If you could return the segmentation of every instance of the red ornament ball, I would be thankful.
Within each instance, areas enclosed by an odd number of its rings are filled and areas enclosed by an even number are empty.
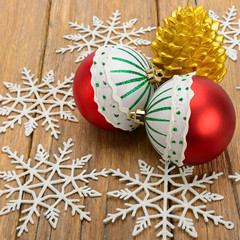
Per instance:
[[[232,138],[234,133],[236,122],[235,110],[231,101],[228,95],[221,86],[209,79],[204,77],[196,76],[194,72],[189,74],[180,76],[176,75],[170,80],[161,85],[152,97],[149,104],[146,109],[145,120],[145,125],[148,136],[153,146],[165,161],[169,161],[179,166],[186,165],[198,165],[206,163],[216,158],[226,149]]]
[[[191,88],[194,92],[194,95],[190,102],[191,114],[189,121],[189,130],[186,137],[187,143],[187,147],[185,151],[185,160],[182,162],[186,165],[197,165],[206,163],[216,158],[226,149],[232,138],[234,133],[236,122],[235,110],[231,101],[228,95],[221,86],[210,80],[204,77],[197,76],[193,76],[193,83]]]
[[[114,127],[108,122],[106,120],[102,114],[98,112],[98,107],[95,101],[94,100],[94,91],[91,82],[92,75],[90,70],[92,66],[95,53],[96,52],[94,52],[84,59],[78,68],[75,75],[73,85],[73,94],[77,107],[82,115],[88,122],[97,127],[106,130],[118,130]]]

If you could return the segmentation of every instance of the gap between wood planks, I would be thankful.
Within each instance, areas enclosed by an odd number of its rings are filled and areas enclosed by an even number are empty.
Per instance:
[[[49,33],[50,19],[51,14],[52,0],[50,0],[48,1],[47,12],[47,19],[45,27],[44,40],[43,48],[42,53],[40,60],[39,67],[40,71],[39,72],[39,79],[38,83],[40,83],[42,79],[43,73],[43,69],[45,56],[47,45],[48,37]],[[35,237],[34,239],[36,240],[38,235],[38,230],[40,221],[40,217],[38,217],[37,220],[37,224],[36,228]],[[32,144],[34,131],[31,135],[31,144],[30,148],[32,148]],[[51,140],[50,152],[51,152],[51,148],[53,141],[53,137]],[[40,205],[40,209],[39,211],[41,217],[41,212],[42,208]],[[51,235],[52,229],[50,231],[50,235],[49,239],[51,239]],[[30,154],[30,152],[28,153]],[[28,156],[30,157],[30,155]]]

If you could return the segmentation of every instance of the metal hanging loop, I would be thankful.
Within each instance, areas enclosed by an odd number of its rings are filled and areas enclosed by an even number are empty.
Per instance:
[[[136,111],[129,112],[129,118],[134,120],[135,122],[136,123],[142,125],[144,125],[145,120],[145,116],[146,112],[145,111],[141,109],[137,109]]]
[[[148,79],[151,84],[159,83],[163,81],[164,74],[162,70],[160,69],[156,69],[152,68],[148,70],[146,70],[147,76]]]

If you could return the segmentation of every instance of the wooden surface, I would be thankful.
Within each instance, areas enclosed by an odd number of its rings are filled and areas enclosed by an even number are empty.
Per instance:
[[[162,18],[166,16],[179,5],[184,5],[187,1],[171,0],[164,1],[148,0],[137,0],[133,1],[125,0],[43,0],[39,1],[25,0],[0,0],[0,71],[1,75],[0,94],[4,95],[6,91],[2,81],[19,83],[23,67],[30,68],[40,80],[51,68],[55,71],[56,79],[63,80],[64,76],[70,76],[70,72],[75,72],[78,66],[74,61],[78,55],[77,51],[71,54],[67,53],[63,55],[55,53],[56,49],[67,45],[67,41],[62,38],[63,35],[73,33],[68,24],[69,21],[76,21],[85,25],[92,24],[92,16],[95,15],[106,21],[113,11],[119,9],[122,14],[122,21],[138,18],[136,28],[151,26],[156,26],[162,23]],[[87,123],[75,108],[74,114],[79,120],[78,124],[62,120],[60,124],[61,134],[58,140],[53,139],[50,134],[40,127],[29,137],[24,136],[24,125],[16,125],[14,129],[0,135],[0,147],[7,145],[14,151],[18,151],[19,155],[25,155],[25,159],[33,158],[40,142],[51,155],[50,161],[54,160],[52,154],[57,152],[62,143],[71,137],[75,144],[72,155],[73,159],[91,152],[93,156],[87,166],[87,170],[98,169],[121,168],[122,172],[129,170],[132,175],[139,172],[137,160],[142,159],[156,167],[159,157],[148,141],[144,128],[140,128],[133,133],[117,132],[106,132],[99,130]],[[77,215],[72,218],[70,209],[65,212],[63,202],[57,207],[61,212],[57,229],[52,229],[43,215],[43,210],[39,209],[41,214],[40,218],[34,217],[34,224],[28,226],[29,232],[22,235],[19,239],[50,239],[54,240],[77,239],[87,240],[104,239],[110,240],[131,239],[156,239],[157,230],[153,227],[157,222],[134,238],[131,235],[136,219],[129,216],[124,221],[118,220],[113,224],[104,225],[103,220],[108,212],[113,213],[117,207],[123,207],[123,201],[107,197],[106,192],[125,187],[115,178],[110,176],[109,178],[102,178],[98,181],[90,181],[89,186],[102,193],[102,197],[96,198],[81,198],[79,203],[84,203],[86,210],[91,212],[91,222],[81,221]],[[236,91],[236,86],[240,84],[240,53],[237,63],[228,59],[226,63],[228,72],[224,80],[221,84],[229,94],[235,106],[237,117],[237,124],[234,138],[225,152],[215,160],[203,166],[195,167],[194,174],[201,176],[205,173],[210,174],[214,171],[225,173],[209,189],[213,192],[224,195],[226,199],[208,204],[206,209],[214,209],[217,215],[222,215],[225,220],[231,220],[235,226],[233,230],[228,230],[222,225],[216,226],[210,221],[207,225],[202,218],[198,220],[194,219],[194,225],[198,233],[198,239],[219,240],[227,239],[235,240],[239,239],[240,231],[240,185],[228,179],[228,175],[240,170],[240,128],[238,119],[240,118],[240,91]],[[20,211],[15,211],[0,217],[0,240],[6,240],[17,239],[16,227],[21,216]],[[211,9],[220,15],[233,5],[240,11],[240,2],[236,0],[197,0],[197,4],[203,4],[206,9]],[[9,161],[6,154],[1,153],[0,170],[5,171],[11,170],[15,167]],[[176,226],[173,239],[192,239],[173,222]],[[149,47],[141,47],[142,51],[149,56],[153,56]],[[154,31],[145,35],[146,39],[154,40]],[[7,202],[6,198],[1,196],[0,207],[2,208]],[[5,181],[0,180],[0,189],[4,188]]]

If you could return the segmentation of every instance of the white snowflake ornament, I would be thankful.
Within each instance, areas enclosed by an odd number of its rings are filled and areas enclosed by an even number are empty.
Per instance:
[[[41,217],[38,208],[41,207],[46,210],[44,215],[52,227],[56,228],[60,212],[57,208],[57,206],[62,200],[65,204],[65,212],[69,206],[72,211],[72,215],[79,214],[80,219],[91,220],[89,216],[90,213],[83,210],[85,206],[77,204],[82,197],[97,197],[102,195],[100,193],[86,185],[90,179],[97,180],[100,175],[106,177],[108,172],[104,169],[100,172],[96,172],[96,168],[89,173],[85,170],[78,174],[76,174],[76,170],[82,169],[91,158],[91,154],[72,161],[68,155],[73,151],[71,149],[73,145],[72,139],[68,139],[68,141],[63,143],[63,148],[58,148],[59,155],[55,154],[53,155],[55,160],[54,162],[49,161],[49,155],[40,143],[37,147],[37,151],[35,157],[36,164],[32,167],[32,160],[28,159],[27,163],[24,162],[24,156],[18,156],[17,152],[13,152],[6,146],[2,148],[2,151],[8,154],[11,163],[16,164],[15,168],[23,170],[24,172],[18,174],[14,171],[4,171],[0,172],[0,178],[8,182],[16,181],[17,186],[13,187],[7,184],[5,186],[6,190],[0,190],[0,196],[5,195],[6,193],[6,198],[11,197],[14,193],[18,193],[18,197],[14,200],[10,200],[5,207],[0,210],[0,216],[8,213],[11,211],[19,210],[23,203],[31,206],[21,211],[24,216],[18,220],[22,223],[17,227],[18,233],[17,237],[20,237],[24,231],[28,233],[28,223],[34,224],[33,216]],[[31,196],[31,201],[23,198],[24,193]],[[48,198],[54,200],[54,203],[47,203]],[[66,174],[63,170],[70,170],[71,174]],[[42,175],[42,174],[49,174],[46,180]],[[47,195],[46,191],[47,189],[51,190],[51,193]],[[65,162],[71,160],[70,164],[62,164]],[[21,181],[27,177],[28,177],[26,183]],[[80,187],[79,182],[86,184]],[[57,188],[61,183],[61,191]],[[69,186],[73,186],[71,190],[67,190]],[[75,194],[78,194],[78,198],[73,198]],[[36,178],[39,182],[37,183],[33,182]],[[39,193],[35,190],[40,188],[41,189]],[[47,166],[43,170],[42,166]],[[58,178],[55,177],[57,173]]]
[[[123,173],[118,169],[116,170],[110,169],[109,171],[114,176],[118,177],[120,181],[125,181],[127,186],[132,187],[132,190],[128,188],[108,192],[108,195],[113,197],[122,199],[125,201],[130,199],[135,201],[135,203],[125,203],[126,208],[117,208],[117,213],[109,214],[104,221],[106,223],[110,221],[114,222],[119,216],[124,220],[128,214],[131,214],[133,218],[141,208],[143,212],[143,216],[137,218],[135,226],[131,235],[135,236],[140,233],[146,228],[151,226],[151,222],[155,219],[159,220],[155,227],[157,229],[162,229],[155,235],[165,240],[169,237],[174,237],[170,230],[176,227],[170,222],[173,220],[178,223],[178,227],[180,227],[192,237],[197,237],[198,235],[194,227],[193,219],[186,217],[187,212],[191,211],[197,220],[201,214],[206,222],[212,220],[215,225],[222,224],[228,229],[232,229],[234,226],[232,222],[228,221],[224,221],[222,216],[215,216],[213,210],[206,210],[206,203],[224,199],[221,195],[209,192],[205,190],[200,192],[196,190],[206,188],[205,184],[212,184],[214,179],[217,179],[222,173],[214,173],[207,177],[205,173],[200,180],[197,175],[190,182],[186,176],[191,176],[193,172],[193,167],[185,166],[179,169],[179,173],[172,173],[176,166],[172,166],[167,162],[160,160],[162,164],[157,166],[161,173],[154,172],[154,167],[149,166],[146,162],[139,160],[139,166],[141,174],[145,176],[145,180],[141,182],[139,175],[135,173],[135,177],[130,177],[129,172]],[[139,193],[143,192],[145,193],[145,197],[141,198]],[[192,198],[187,197],[187,193],[191,193]],[[160,190],[159,186],[163,186],[163,190]],[[155,211],[150,213],[150,209]],[[172,204],[169,206],[169,201]]]
[[[221,22],[220,23],[220,30],[217,32],[225,36],[224,42],[226,50],[226,54],[234,61],[236,61],[238,57],[237,54],[237,50],[233,48],[238,47],[238,50],[240,50],[240,19],[237,19],[237,10],[233,4],[232,8],[229,8],[227,12],[222,16],[222,20],[214,11],[210,10],[209,11],[209,15],[213,20]]]
[[[133,27],[137,21],[136,18],[126,22],[121,23],[121,13],[117,10],[111,15],[109,20],[105,23],[97,17],[93,15],[93,29],[91,29],[89,25],[85,27],[83,24],[79,24],[76,22],[69,22],[70,27],[74,28],[79,33],[75,34],[67,35],[63,36],[64,38],[73,42],[73,45],[69,45],[65,48],[61,48],[55,52],[59,53],[72,52],[75,50],[81,52],[79,57],[74,61],[77,63],[81,61],[92,52],[101,46],[120,44],[130,45],[134,46],[145,45],[150,45],[151,42],[140,38],[141,35],[156,29],[156,27],[152,27],[148,26],[146,29],[142,27],[138,30]]]
[[[44,120],[41,124],[42,126],[46,126],[46,131],[50,130],[52,135],[57,139],[60,132],[57,124],[58,120],[54,117],[59,115],[61,119],[68,120],[74,122],[78,122],[78,121],[71,111],[67,111],[66,108],[73,110],[75,106],[71,85],[73,81],[74,75],[73,73],[68,79],[66,76],[63,82],[58,81],[56,86],[51,85],[55,82],[53,70],[50,70],[45,76],[39,84],[37,78],[34,79],[34,74],[31,74],[31,70],[23,69],[22,76],[23,82],[22,86],[19,84],[14,84],[10,82],[4,82],[5,87],[11,92],[4,96],[0,95],[0,102],[4,105],[0,109],[0,115],[7,116],[8,120],[3,122],[3,126],[0,127],[0,133],[5,132],[9,128],[14,128],[15,123],[21,124],[24,117],[28,121],[24,123],[25,131],[25,135],[27,136],[31,135],[38,125],[38,121],[42,119]]]

